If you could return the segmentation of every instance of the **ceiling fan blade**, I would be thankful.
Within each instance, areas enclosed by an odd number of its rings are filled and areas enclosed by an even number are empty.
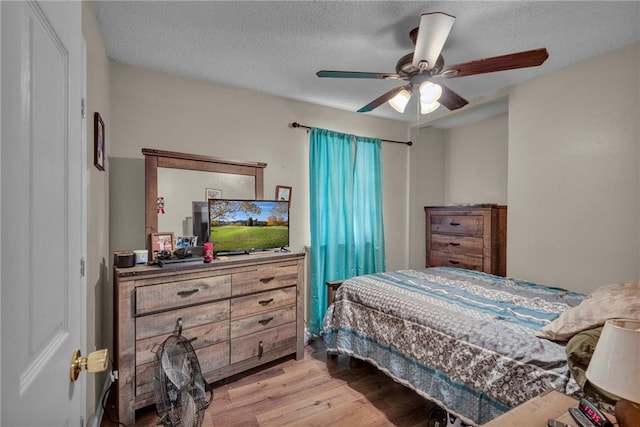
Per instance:
[[[413,58],[412,65],[417,68],[420,68],[420,63],[426,60],[426,70],[432,69],[435,65],[444,45],[455,20],[455,16],[450,15],[440,12],[422,14],[420,21]]]
[[[463,107],[468,104],[468,101],[446,86],[441,83],[437,83],[442,87],[442,93],[439,99],[440,104],[444,106],[448,109],[452,111]]]
[[[321,70],[316,73],[318,77],[343,78],[354,78],[377,79],[403,79],[403,77],[397,74],[391,73],[360,72],[344,71],[325,70]]]
[[[390,90],[361,108],[356,112],[362,113],[369,112],[383,104],[388,101],[404,89],[408,89],[407,87],[401,86]]]
[[[532,50],[509,54],[472,61],[465,63],[448,66],[444,68],[441,74],[445,77],[450,78],[454,78],[473,75],[501,71],[522,68],[538,66],[545,62],[549,55],[546,48]]]

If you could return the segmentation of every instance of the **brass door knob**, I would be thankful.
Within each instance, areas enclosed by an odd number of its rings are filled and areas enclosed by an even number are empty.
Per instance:
[[[70,373],[70,381],[75,382],[79,376],[80,372],[84,370],[88,372],[101,372],[107,370],[108,360],[108,349],[101,349],[91,353],[86,357],[82,357],[80,349],[73,352],[71,360]]]

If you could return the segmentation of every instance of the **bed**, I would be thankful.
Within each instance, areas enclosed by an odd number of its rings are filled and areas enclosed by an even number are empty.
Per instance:
[[[564,344],[537,337],[535,333],[569,308],[578,306],[586,296],[562,289],[542,286],[533,283],[450,267],[436,267],[419,270],[404,270],[360,276],[346,280],[340,287],[324,319],[323,333],[327,351],[334,354],[343,353],[371,363],[396,381],[412,389],[427,399],[439,404],[468,424],[476,425],[485,423],[514,407],[550,389],[578,397],[581,388],[570,375]]]

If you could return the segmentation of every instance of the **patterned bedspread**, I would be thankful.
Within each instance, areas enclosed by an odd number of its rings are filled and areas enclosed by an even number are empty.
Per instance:
[[[405,270],[361,276],[346,280],[338,290],[334,303],[330,307],[324,320],[324,337],[328,352],[344,353],[370,362],[397,381],[413,389],[422,396],[443,406],[467,423],[482,424],[548,389],[555,389],[570,395],[579,394],[579,387],[570,377],[564,346],[553,342],[535,337],[534,333],[568,308],[579,304],[584,295],[557,288],[545,287],[528,282],[471,271],[446,267]]]

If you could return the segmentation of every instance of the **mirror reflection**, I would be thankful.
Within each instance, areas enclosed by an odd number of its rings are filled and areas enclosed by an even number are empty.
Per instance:
[[[256,185],[255,176],[168,168],[157,168],[157,196],[160,200],[158,207],[158,230],[162,232],[172,232],[176,236],[197,236],[197,245],[202,247],[207,235],[207,194],[224,199],[254,199]]]

